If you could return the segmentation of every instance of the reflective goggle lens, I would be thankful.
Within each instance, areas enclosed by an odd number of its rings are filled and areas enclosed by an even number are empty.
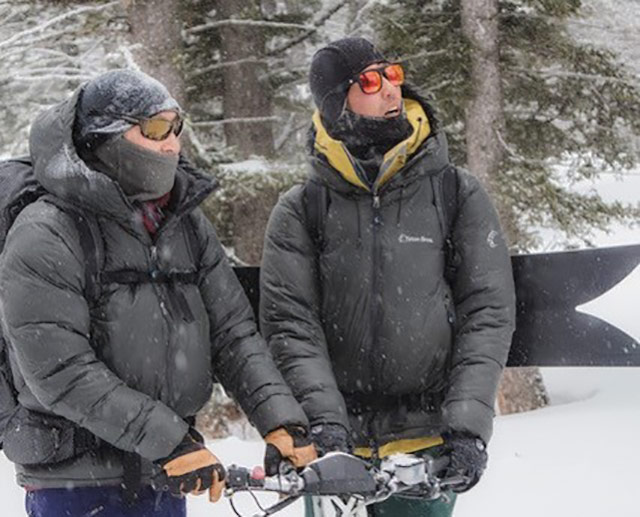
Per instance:
[[[359,83],[363,93],[368,94],[372,94],[377,92],[381,89],[382,85],[382,79],[379,71],[375,70],[371,70],[360,74],[359,79]]]
[[[149,139],[158,141],[166,139],[170,134],[173,131],[176,136],[180,136],[183,128],[183,120],[179,117],[177,117],[172,121],[159,117],[154,117],[154,118],[142,120],[139,123],[143,136]]]
[[[401,64],[390,64],[383,67],[368,70],[360,74],[357,81],[365,94],[374,94],[381,90],[382,86],[382,73],[393,86],[401,86],[404,82],[404,71]]]
[[[384,70],[385,77],[389,80],[391,84],[395,86],[399,86],[403,84],[404,80],[404,70],[400,64],[394,64],[387,66]]]

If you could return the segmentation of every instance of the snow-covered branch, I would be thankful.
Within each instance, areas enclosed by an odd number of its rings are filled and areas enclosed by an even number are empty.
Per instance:
[[[402,56],[398,59],[403,62],[404,62],[413,60],[426,57],[430,57],[440,55],[444,55],[448,52],[447,49],[439,49],[441,50],[427,51],[423,51],[413,54]]]
[[[364,4],[360,6],[352,17],[348,24],[347,30],[350,34],[358,30],[362,25],[362,21],[363,15],[367,13],[377,2],[377,0],[367,0]]]
[[[140,67],[135,60],[134,56],[132,52],[132,47],[136,47],[138,45],[121,45],[118,50],[120,51],[123,56],[125,61],[128,69],[129,68],[137,71],[141,71]]]
[[[238,65],[250,63],[253,64],[257,64],[269,61],[264,58],[255,58],[251,57],[232,61],[227,61],[213,64],[196,70],[190,74],[190,78],[194,78],[225,67]]]
[[[223,20],[218,20],[195,26],[185,31],[188,34],[196,34],[221,27],[228,26],[244,26],[270,28],[309,30],[313,29],[313,26],[299,24],[261,20],[241,19],[227,19]]]
[[[87,74],[83,74],[69,75],[63,74],[49,73],[45,75],[30,76],[17,74],[11,78],[15,81],[32,82],[58,81],[60,80],[75,81],[80,83],[91,79],[91,76]]]
[[[523,156],[516,151],[510,146],[507,143],[504,139],[500,131],[495,131],[498,141],[500,145],[515,162],[520,163],[524,163],[533,164],[541,166],[545,166],[548,164],[542,160],[537,160],[529,159]]]
[[[191,124],[185,124],[185,132],[194,150],[194,151],[203,162],[210,163],[207,151],[204,145],[198,137]]]
[[[304,41],[317,32],[319,28],[323,26],[332,16],[346,5],[347,1],[341,1],[330,9],[324,14],[319,17],[313,24],[313,27],[300,36],[268,52],[268,56],[274,56],[283,52]]]
[[[546,78],[561,77],[565,77],[581,79],[614,83],[637,87],[639,82],[635,81],[630,81],[619,77],[585,73],[554,69],[542,69],[538,70],[522,68],[512,68],[513,71],[529,74],[536,74]]]
[[[264,117],[237,117],[218,120],[204,121],[192,122],[191,125],[195,127],[214,127],[225,124],[238,123],[256,123],[274,121],[279,120],[279,118],[275,116],[266,116]]]
[[[12,45],[26,37],[44,30],[47,28],[60,22],[78,15],[89,12],[99,12],[120,4],[119,0],[118,0],[97,6],[84,6],[65,13],[55,17],[43,23],[15,34],[6,40],[0,42],[0,49]]]

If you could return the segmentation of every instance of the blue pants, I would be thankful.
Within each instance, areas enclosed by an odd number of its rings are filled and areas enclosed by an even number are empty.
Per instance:
[[[156,492],[149,487],[144,488],[135,504],[130,507],[123,499],[123,490],[119,487],[87,487],[68,489],[44,489],[27,491],[25,504],[28,517],[186,517],[186,499],[174,497],[167,493]]]

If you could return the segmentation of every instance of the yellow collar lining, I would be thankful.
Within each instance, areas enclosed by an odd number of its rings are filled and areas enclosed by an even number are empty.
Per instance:
[[[430,134],[431,130],[428,119],[424,110],[419,102],[412,99],[403,99],[404,107],[408,120],[413,128],[412,134],[404,140],[385,153],[374,188],[375,191],[397,173],[407,162],[409,158],[418,148]],[[325,155],[331,166],[338,171],[345,180],[367,191],[371,190],[357,175],[354,159],[342,142],[331,137],[323,126],[319,111],[315,110],[312,119],[316,132],[314,147],[317,151]]]

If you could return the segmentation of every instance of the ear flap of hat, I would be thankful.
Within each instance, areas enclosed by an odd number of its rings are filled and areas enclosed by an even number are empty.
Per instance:
[[[382,55],[371,42],[363,38],[344,38],[331,43],[327,46],[317,51],[312,60],[309,77],[310,86],[314,101],[324,120],[331,123],[338,119],[344,110],[349,86],[348,80],[372,63],[386,61]]]

